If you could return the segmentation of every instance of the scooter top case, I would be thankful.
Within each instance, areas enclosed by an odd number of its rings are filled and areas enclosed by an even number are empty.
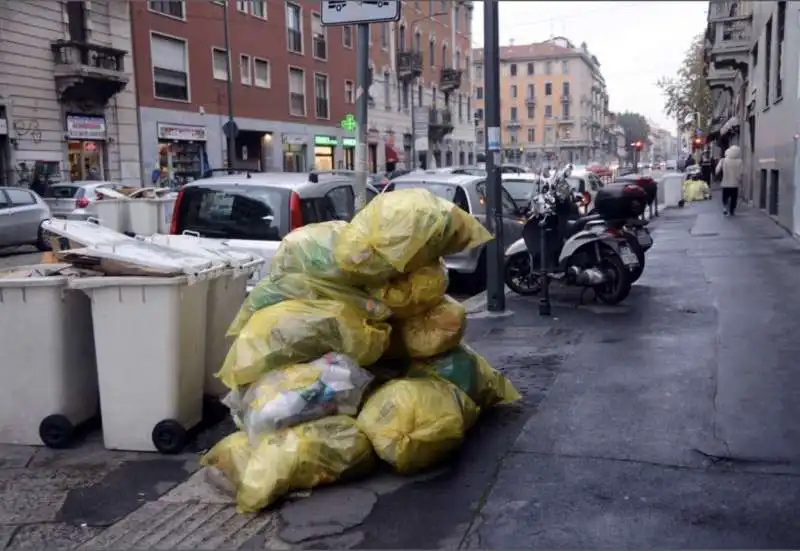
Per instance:
[[[606,220],[627,220],[637,218],[643,214],[647,201],[647,195],[643,188],[635,184],[619,182],[608,185],[599,190],[595,198],[595,209]]]

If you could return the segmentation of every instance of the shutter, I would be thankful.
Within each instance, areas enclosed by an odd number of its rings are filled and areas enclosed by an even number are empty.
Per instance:
[[[151,57],[153,61],[153,66],[178,72],[187,73],[186,47],[186,43],[182,41],[158,35],[151,35]]]

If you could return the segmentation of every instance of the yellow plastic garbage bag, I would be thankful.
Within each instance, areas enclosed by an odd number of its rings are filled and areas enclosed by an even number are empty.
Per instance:
[[[308,422],[264,436],[259,443],[252,448],[250,458],[238,484],[237,501],[238,510],[243,513],[254,513],[270,505],[290,491],[310,489],[317,486],[350,479],[367,474],[374,467],[375,458],[369,439],[356,425],[355,418],[339,415]]]
[[[396,321],[394,325],[395,329],[400,331],[403,345],[409,357],[414,358],[428,358],[445,352],[457,346],[463,336],[466,325],[466,310],[461,304],[446,295],[436,306],[424,313],[407,319]]]
[[[228,336],[237,336],[254,312],[289,299],[312,300],[334,300],[348,303],[362,312],[371,320],[384,321],[392,315],[392,310],[386,305],[371,297],[365,292],[351,286],[323,279],[311,277],[300,273],[288,273],[280,275],[271,274],[259,282],[249,294],[227,332]]]
[[[447,289],[449,282],[447,269],[442,261],[436,262],[400,276],[391,279],[382,285],[370,289],[370,294],[376,299],[387,306],[394,314],[396,318],[403,319],[418,315],[440,302]]]
[[[477,419],[479,411],[475,403],[456,386],[437,378],[416,378],[412,379],[396,379],[385,384],[368,398],[357,419],[359,428],[368,436],[377,455],[401,473],[408,474],[431,467],[443,460],[460,445],[467,431]]]
[[[450,351],[427,360],[416,360],[411,364],[407,377],[427,377],[433,375],[437,376],[455,385],[468,395],[481,409],[489,408],[499,404],[511,403],[519,400],[521,396],[510,381],[501,373],[492,367],[483,357],[468,346],[463,343]]]
[[[334,257],[342,270],[363,280],[379,284],[394,276],[398,272],[407,273],[433,262],[441,256],[481,245],[491,239],[491,234],[473,217],[468,215],[452,203],[435,195],[426,189],[412,188],[379,195],[355,216],[349,226],[343,229],[335,246]]]
[[[311,361],[331,351],[338,352],[351,357],[360,365],[371,365],[381,356],[388,346],[391,328],[388,323],[372,322],[363,313],[346,303],[328,300],[288,300],[255,312],[232,345],[221,369],[217,375],[226,386],[231,389],[256,382],[263,374],[271,370],[293,364]]]
[[[305,422],[337,414],[356,416],[364,394],[373,379],[372,374],[359,366],[350,358],[342,354],[331,352],[307,364],[297,364],[268,372],[250,386],[239,401],[230,400],[231,412],[237,425],[245,431],[253,443],[262,435]]]
[[[333,251],[342,233],[348,225],[345,221],[329,221],[324,223],[309,224],[296,229],[285,236],[272,259],[270,266],[270,273],[277,275],[289,273],[298,273],[313,277],[343,282],[346,275],[338,267],[333,256]]]
[[[700,201],[709,199],[711,194],[709,186],[705,181],[701,180],[688,179],[683,182],[683,199],[688,202]]]
[[[239,487],[241,479],[250,458],[251,449],[247,435],[240,431],[231,434],[220,441],[208,452],[201,458],[201,465],[214,469],[224,477],[231,485],[234,491]]]

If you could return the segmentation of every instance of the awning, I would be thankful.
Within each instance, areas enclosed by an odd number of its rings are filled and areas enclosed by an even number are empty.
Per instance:
[[[724,135],[730,131],[734,128],[739,126],[739,121],[737,116],[733,116],[724,124],[720,130],[720,135]]]
[[[399,163],[399,156],[397,152],[393,146],[386,144],[385,147],[385,163]]]

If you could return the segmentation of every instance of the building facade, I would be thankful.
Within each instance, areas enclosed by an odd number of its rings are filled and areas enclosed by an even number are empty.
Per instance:
[[[597,58],[590,53],[585,42],[578,48],[564,37],[558,37],[541,43],[502,46],[500,50],[501,139],[505,157],[526,163],[559,162],[586,163],[592,161],[603,161],[614,152],[608,148],[613,134],[606,87]],[[475,100],[478,118],[482,121],[484,113],[483,49],[473,50]],[[478,145],[483,143],[483,130],[478,128]]]
[[[390,170],[396,166],[412,167],[412,158],[416,166],[450,166],[474,163],[475,135],[470,83],[472,10],[472,1],[408,0],[403,3],[401,21],[394,23],[371,25],[370,63],[373,79],[368,117],[371,171]]]
[[[16,0],[0,3],[0,185],[30,185],[36,180],[53,182],[98,179],[112,180],[131,185],[140,185],[140,166],[135,87],[136,83],[131,56],[132,44],[128,2],[119,0],[53,1]]]
[[[706,43],[707,77],[715,99],[714,119],[709,138],[720,154],[728,145],[736,144],[741,147],[745,164],[744,196],[757,207],[763,210],[780,224],[796,234],[800,234],[800,195],[797,179],[800,174],[800,69],[800,29],[797,24],[800,13],[800,4],[784,1],[749,2],[732,0],[715,0],[710,3]]]
[[[355,51],[343,27],[322,27],[318,0],[294,0],[290,2],[251,0],[193,2],[167,0],[131,3],[142,152],[142,169],[146,179],[192,180],[207,170],[226,166],[227,144],[225,129],[228,122],[228,53],[225,49],[224,9],[228,9],[232,100],[235,140],[234,167],[262,171],[307,171],[313,169],[354,168],[356,137],[342,128],[342,121],[355,110]]]

